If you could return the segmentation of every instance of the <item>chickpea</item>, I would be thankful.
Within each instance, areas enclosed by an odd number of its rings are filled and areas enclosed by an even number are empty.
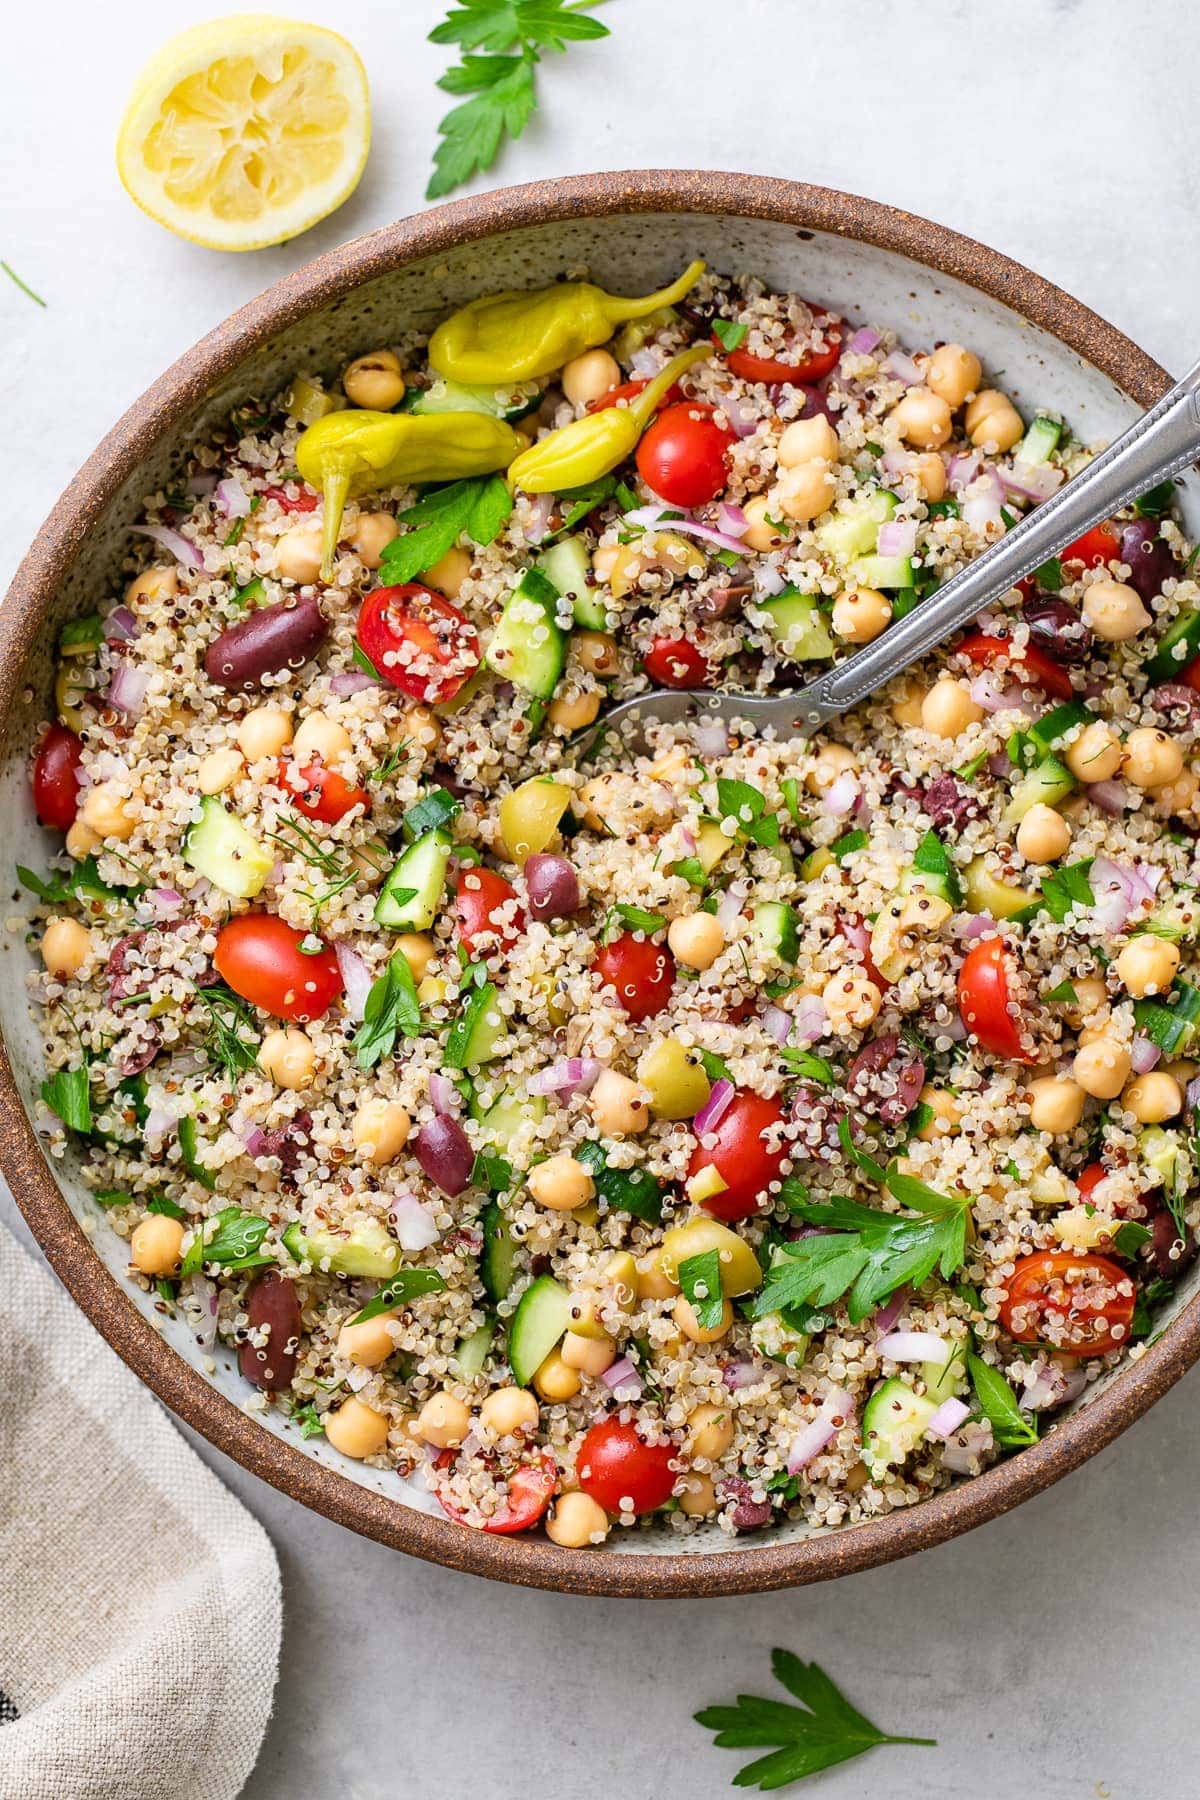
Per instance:
[[[923,720],[923,709],[926,693],[914,685],[905,684],[900,698],[891,703],[890,710],[894,722],[907,727],[921,727]]]
[[[130,1240],[131,1259],[139,1271],[153,1277],[170,1275],[178,1267],[185,1230],[183,1222],[158,1214],[149,1214],[135,1227]]]
[[[728,1406],[705,1403],[693,1409],[687,1420],[686,1451],[690,1459],[700,1458],[711,1462],[719,1459],[732,1443],[735,1429],[732,1413]]]
[[[656,1251],[637,1264],[636,1292],[638,1300],[652,1299],[657,1300],[670,1298],[679,1293],[679,1287],[664,1263],[661,1251]]]
[[[593,723],[600,711],[600,694],[593,690],[589,691],[569,686],[552,701],[547,710],[547,716],[551,724],[569,732],[578,731]]]
[[[987,389],[978,392],[968,405],[965,416],[965,429],[974,447],[1003,452],[1014,447],[1024,433],[1024,424],[1019,414],[1008,398],[997,390]]]
[[[337,1342],[337,1354],[359,1367],[376,1367],[387,1361],[397,1347],[389,1329],[389,1321],[396,1317],[394,1312],[380,1314],[360,1323],[349,1323],[342,1325]]]
[[[292,527],[275,542],[275,571],[280,578],[302,584],[313,584],[319,576],[322,563],[322,531],[320,525],[308,523]]]
[[[882,1003],[882,995],[877,985],[865,975],[853,973],[835,975],[825,986],[822,996],[831,1029],[837,1035],[848,1035],[869,1025],[879,1013]]]
[[[1108,995],[1105,981],[1099,976],[1074,977],[1071,983],[1077,999],[1065,1006],[1065,1016],[1073,1028],[1077,1030],[1089,1019],[1101,1013],[1108,1013]]]
[[[449,550],[423,574],[422,581],[450,600],[457,598],[471,570],[471,558],[465,550],[455,547]]]
[[[102,838],[78,817],[66,833],[65,844],[67,852],[75,859],[83,858],[99,847]]]
[[[724,927],[714,915],[701,911],[672,921],[668,929],[667,939],[669,948],[677,961],[697,971],[707,970],[725,948],[726,938]]]
[[[399,737],[418,747],[427,756],[434,755],[442,743],[443,735],[441,724],[435,714],[426,706],[416,705],[406,710],[400,723]]]
[[[1159,817],[1169,818],[1182,817],[1193,811],[1197,797],[1200,792],[1200,781],[1192,771],[1185,767],[1177,779],[1153,790],[1153,810]]]
[[[812,794],[823,795],[843,773],[857,772],[859,766],[857,757],[848,747],[836,742],[824,744],[818,753],[813,768],[805,778],[805,786]]]
[[[248,762],[253,763],[278,755],[292,740],[292,723],[290,715],[279,707],[267,705],[254,709],[245,716],[238,727],[237,736],[238,745]]]
[[[546,1519],[545,1528],[547,1537],[554,1543],[564,1548],[577,1549],[600,1543],[608,1536],[610,1528],[608,1516],[595,1500],[580,1490],[561,1494]]]
[[[733,1321],[732,1306],[728,1299],[723,1299],[721,1317],[717,1325],[712,1327],[702,1326],[690,1301],[682,1294],[676,1299],[672,1312],[672,1317],[682,1334],[693,1342],[705,1344],[717,1342],[729,1332]]]
[[[131,799],[122,795],[113,783],[106,782],[94,785],[85,792],[78,819],[101,839],[112,839],[120,842],[127,841],[135,831],[135,821],[130,811]]]
[[[412,1433],[425,1442],[441,1448],[457,1447],[466,1436],[470,1428],[470,1414],[463,1402],[445,1389],[428,1398],[413,1423]]]
[[[530,1169],[526,1184],[535,1201],[552,1210],[569,1211],[587,1203],[595,1196],[595,1182],[589,1169],[574,1157],[564,1153],[552,1157]]]
[[[383,349],[362,356],[351,362],[344,372],[342,385],[347,397],[355,405],[369,410],[390,411],[403,397],[406,385],[403,368],[394,351]]]
[[[375,570],[379,568],[384,550],[398,535],[399,529],[396,519],[385,513],[366,513],[360,515],[348,540],[368,569]]]
[[[836,483],[827,462],[813,460],[785,469],[780,476],[774,490],[775,503],[779,511],[794,521],[807,522],[818,517],[831,507],[836,491]]]
[[[1098,721],[1084,727],[1082,731],[1068,746],[1065,753],[1067,767],[1076,779],[1084,783],[1093,783],[1110,779],[1120,766],[1123,753],[1122,741],[1107,723]]]
[[[614,637],[604,632],[587,630],[573,633],[572,645],[576,658],[584,669],[602,678],[614,675],[618,667],[617,643]]]
[[[1136,999],[1168,993],[1182,958],[1177,945],[1148,933],[1134,938],[1119,954],[1116,965],[1118,975],[1127,992]]]
[[[339,1453],[356,1460],[361,1460],[381,1453],[387,1444],[388,1423],[385,1417],[355,1396],[351,1396],[339,1407],[326,1413],[323,1421],[327,1440]]]
[[[1031,807],[1019,824],[1016,835],[1016,847],[1029,863],[1045,864],[1055,861],[1065,853],[1071,841],[1071,832],[1067,821],[1053,807],[1040,803]]]
[[[52,918],[48,923],[40,945],[41,956],[48,972],[58,980],[66,980],[76,975],[86,962],[90,953],[91,940],[89,930],[72,918]]]
[[[480,1406],[480,1420],[485,1429],[495,1438],[509,1437],[519,1434],[531,1435],[538,1429],[539,1409],[536,1397],[528,1390],[513,1385],[491,1391]]]
[[[943,676],[927,694],[922,704],[922,723],[925,729],[944,739],[955,739],[970,725],[984,718],[984,710],[971,697],[966,687],[951,676]]]
[[[742,535],[741,541],[748,548],[756,552],[765,553],[780,546],[785,540],[784,534],[770,520],[778,518],[779,510],[768,495],[760,495],[749,500],[743,509],[745,516],[749,521],[749,527]]]
[[[621,370],[616,360],[607,349],[600,348],[585,352],[573,358],[562,368],[560,384],[566,397],[577,410],[585,407],[588,403],[601,398],[621,383]]]
[[[580,1392],[582,1385],[580,1373],[565,1362],[560,1352],[556,1348],[542,1363],[533,1376],[533,1384],[536,1392],[545,1401],[552,1403],[564,1402],[574,1397]]]
[[[1143,727],[1133,731],[1126,741],[1123,762],[1123,772],[1133,784],[1141,788],[1157,788],[1177,780],[1183,769],[1183,755],[1178,745],[1160,729]]]
[[[921,1090],[919,1099],[930,1111],[932,1116],[915,1134],[920,1141],[935,1141],[954,1134],[963,1118],[963,1110],[957,1098],[948,1090],[927,1084]]]
[[[592,1089],[589,1099],[590,1112],[601,1131],[614,1136],[636,1135],[646,1130],[649,1123],[649,1109],[642,1089],[635,1081],[611,1069],[604,1069]]]
[[[400,1102],[379,1097],[366,1099],[359,1107],[352,1124],[352,1138],[355,1146],[365,1159],[381,1165],[394,1161],[408,1141],[412,1127],[411,1116]]]
[[[1127,584],[1105,577],[1100,577],[1091,583],[1085,593],[1082,604],[1082,617],[1097,637],[1110,642],[1123,642],[1133,637],[1152,623],[1152,619],[1136,590]]]
[[[1130,1052],[1121,1041],[1107,1033],[1101,1033],[1077,1050],[1073,1065],[1074,1080],[1090,1095],[1108,1101],[1121,1092],[1130,1074]]]
[[[889,421],[903,440],[921,449],[936,449],[948,440],[952,432],[952,411],[946,400],[938,394],[922,388],[911,388],[889,414]]]
[[[245,767],[240,751],[228,748],[214,751],[203,757],[197,768],[197,783],[201,793],[207,795],[217,794],[234,783]]]
[[[786,427],[780,438],[777,451],[778,464],[783,468],[793,468],[812,461],[835,463],[839,460],[840,446],[836,431],[825,416],[819,414],[813,417],[795,421]]]
[[[977,392],[982,375],[982,366],[978,357],[958,343],[948,343],[942,345],[932,353],[926,366],[925,379],[928,388],[947,402],[952,409],[962,406],[969,396]]]
[[[592,572],[597,582],[608,585],[619,560],[623,557],[624,545],[599,545],[592,554]],[[631,566],[628,571],[633,579],[643,572],[643,566],[639,561],[635,575]]]
[[[259,1067],[280,1087],[291,1090],[302,1090],[311,1084],[316,1068],[316,1051],[311,1041],[302,1030],[294,1027],[271,1030],[263,1040],[258,1056]]]
[[[679,1496],[679,1510],[688,1517],[709,1517],[717,1511],[719,1505],[714,1482],[709,1475],[690,1470],[682,1479],[682,1490]]]
[[[405,933],[396,940],[395,946],[405,958],[416,981],[423,979],[437,955],[437,949],[432,939],[425,934]]]
[[[307,714],[295,732],[293,744],[293,753],[298,765],[302,766],[315,758],[330,766],[350,754],[353,742],[344,727],[328,715],[318,711]]]
[[[873,641],[889,625],[892,615],[892,604],[883,593],[866,587],[841,594],[837,599],[832,610],[832,624],[835,633],[850,643],[865,643]]]
[[[1082,1116],[1085,1099],[1084,1089],[1074,1080],[1056,1077],[1047,1077],[1031,1082],[1028,1090],[1031,1122],[1037,1130],[1053,1135],[1067,1133],[1078,1125]]]
[[[178,573],[174,567],[166,568],[151,568],[143,571],[131,581],[126,591],[125,600],[127,605],[134,609],[142,602],[151,603],[174,598],[178,591]]]
[[[1183,1109],[1184,1095],[1179,1083],[1168,1072],[1156,1070],[1138,1077],[1126,1086],[1121,1097],[1121,1104],[1124,1110],[1132,1113],[1140,1124],[1158,1124],[1178,1116]]]
[[[596,1379],[616,1361],[616,1345],[609,1336],[592,1337],[569,1330],[564,1337],[561,1347],[562,1360],[567,1366]]]
[[[947,483],[946,464],[941,456],[935,452],[911,455],[907,469],[908,474],[913,478],[919,495],[927,502],[938,502],[944,497]]]

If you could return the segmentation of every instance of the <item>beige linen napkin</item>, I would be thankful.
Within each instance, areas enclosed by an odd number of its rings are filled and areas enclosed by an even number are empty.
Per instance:
[[[0,1800],[233,1800],[251,1773],[270,1714],[282,1628],[279,1574],[273,1550],[263,1530],[185,1444],[157,1403],[55,1284],[0,1226]]]

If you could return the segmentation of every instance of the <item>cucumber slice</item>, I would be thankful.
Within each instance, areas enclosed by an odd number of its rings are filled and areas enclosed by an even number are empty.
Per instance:
[[[503,1050],[507,1041],[507,1023],[496,1004],[497,992],[495,983],[488,982],[473,990],[461,1014],[449,1033],[443,1060],[446,1068],[467,1069],[492,1060]]]
[[[347,1235],[338,1235],[318,1226],[303,1230],[298,1222],[291,1223],[282,1234],[283,1245],[296,1261],[355,1278],[387,1280],[398,1272],[401,1261],[401,1248],[378,1220],[364,1218],[356,1221]]]
[[[865,1404],[862,1420],[862,1458],[873,1478],[881,1477],[889,1468],[901,1465],[918,1445],[939,1404],[918,1394],[898,1377],[881,1382]]]
[[[608,615],[602,591],[592,575],[590,554],[583,537],[569,536],[559,540],[538,558],[537,567],[551,583],[561,597],[571,600],[575,625],[587,629],[608,631]]]
[[[1168,1194],[1175,1191],[1179,1152],[1178,1134],[1153,1125],[1138,1133],[1138,1149],[1141,1159],[1153,1172]]]
[[[480,1124],[482,1137],[499,1151],[507,1151],[520,1128],[529,1120],[537,1122],[544,1118],[546,1110],[546,1100],[540,1095],[519,1095],[506,1090],[485,1110],[476,1098],[470,1106],[470,1116]]]
[[[815,597],[790,588],[771,600],[759,602],[756,610],[765,617],[766,627],[780,654],[790,661],[824,660],[834,656],[834,644]]]
[[[938,1407],[947,1399],[965,1390],[967,1384],[966,1345],[958,1345],[945,1364],[927,1363],[920,1365],[918,1374],[926,1389],[926,1398]]]
[[[1165,682],[1177,680],[1188,664],[1200,654],[1200,608],[1190,608],[1181,612],[1158,641],[1155,651],[1146,665],[1146,674],[1152,682]]]
[[[480,1277],[485,1291],[492,1300],[498,1303],[506,1297],[516,1276],[518,1257],[518,1245],[511,1233],[506,1216],[497,1201],[491,1200],[483,1208],[480,1217],[483,1245],[480,1261]]]
[[[520,417],[537,404],[542,395],[535,384],[513,384],[502,388],[459,383],[440,377],[428,389],[419,391],[402,409],[418,415],[471,412],[502,419]]]
[[[840,566],[875,550],[878,536],[878,526],[893,516],[898,506],[897,497],[887,490],[879,490],[839,506],[831,519],[817,529],[815,535],[821,545]]]
[[[508,1357],[514,1378],[519,1386],[527,1386],[538,1369],[560,1342],[572,1322],[572,1301],[570,1292],[549,1276],[544,1275],[536,1279],[522,1296],[512,1316],[508,1330]]]
[[[492,671],[540,701],[547,701],[552,695],[564,669],[567,636],[557,623],[560,600],[558,590],[546,575],[535,569],[526,569],[504,607],[484,659]]]
[[[1054,756],[1046,756],[1016,784],[1002,816],[1003,823],[1017,825],[1036,804],[1045,804],[1052,807],[1065,798],[1074,790],[1076,783],[1069,770]]]
[[[859,586],[881,590],[897,590],[914,588],[915,580],[913,563],[911,557],[887,556],[872,554],[857,559],[851,566],[848,573],[853,582]]]
[[[447,831],[437,829],[420,838],[403,851],[387,877],[378,897],[374,913],[375,921],[392,930],[415,932],[424,931],[433,923],[443,894],[452,841]]]
[[[963,897],[957,869],[938,833],[931,829],[921,840],[914,855],[912,866],[906,871],[901,880],[901,892],[923,892],[941,899],[956,909],[962,906]]]
[[[796,918],[791,907],[781,902],[769,902],[754,907],[752,915],[752,932],[767,952],[788,963],[794,963],[798,957],[799,939]]]
[[[200,1160],[196,1122],[190,1115],[186,1115],[178,1121],[178,1135],[181,1157],[186,1173],[210,1191],[216,1189],[216,1173]]]
[[[1174,889],[1140,926],[1136,927],[1134,935],[1151,934],[1173,942],[1193,941],[1200,932],[1200,904],[1197,900],[1198,889],[1187,887]]]
[[[1184,981],[1176,981],[1170,1001],[1141,1000],[1135,1001],[1134,1016],[1138,1028],[1149,1036],[1168,1058],[1187,1055],[1200,1030],[1200,990]]]
[[[1061,423],[1043,415],[1038,415],[1029,426],[1013,453],[1014,462],[1035,466],[1047,463],[1058,444],[1063,428]]]
[[[465,1380],[471,1380],[483,1371],[492,1349],[495,1330],[494,1322],[489,1321],[461,1341],[454,1352],[454,1359],[458,1376]]]
[[[223,892],[237,898],[250,899],[260,892],[275,862],[275,852],[259,843],[240,819],[236,818],[219,800],[210,796],[202,801],[201,819],[187,831],[182,850],[184,860]]]
[[[1052,752],[1071,729],[1094,722],[1096,715],[1080,701],[1067,701],[1053,708],[1029,728],[1028,737],[1042,752]]]

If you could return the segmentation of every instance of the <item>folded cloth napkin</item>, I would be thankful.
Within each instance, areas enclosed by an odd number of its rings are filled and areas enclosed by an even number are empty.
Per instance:
[[[267,1724],[277,1672],[281,1627],[280,1582],[274,1551],[263,1530],[186,1445],[158,1404],[53,1282],[0,1226],[0,1800],[233,1800],[249,1777]]]

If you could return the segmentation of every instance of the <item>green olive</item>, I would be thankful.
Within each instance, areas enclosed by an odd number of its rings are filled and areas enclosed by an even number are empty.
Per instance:
[[[658,1119],[679,1120],[693,1117],[709,1100],[711,1085],[697,1054],[687,1049],[677,1038],[665,1037],[646,1049],[638,1064],[637,1079],[648,1093],[650,1110]]]
[[[757,1289],[763,1281],[762,1270],[753,1249],[737,1234],[719,1221],[705,1214],[698,1214],[665,1232],[661,1254],[664,1271],[673,1281],[677,1281],[679,1263],[716,1249],[719,1258],[722,1290],[726,1296],[735,1297]]]

